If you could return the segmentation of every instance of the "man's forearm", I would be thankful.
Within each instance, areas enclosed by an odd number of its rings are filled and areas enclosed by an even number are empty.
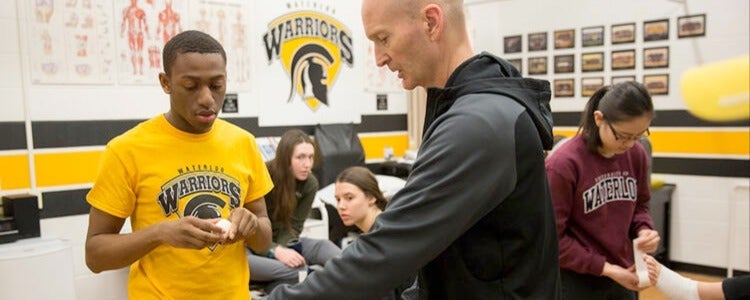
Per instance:
[[[256,253],[264,253],[267,251],[271,244],[272,233],[270,221],[268,217],[261,217],[257,219],[258,227],[255,233],[247,238],[245,241],[246,245]]]
[[[86,244],[86,261],[87,265],[95,274],[103,271],[117,269],[128,266],[138,260],[161,244],[159,237],[157,226],[151,226],[133,233],[123,234],[116,233],[112,234],[102,234],[89,238]]]

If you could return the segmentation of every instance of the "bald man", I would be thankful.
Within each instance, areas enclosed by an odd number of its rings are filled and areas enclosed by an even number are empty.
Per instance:
[[[301,284],[276,288],[269,299],[379,299],[412,274],[418,273],[419,299],[559,299],[558,244],[553,210],[544,168],[544,150],[552,146],[549,82],[522,78],[519,72],[506,61],[487,53],[474,55],[465,27],[462,0],[363,0],[361,12],[366,35],[374,44],[376,64],[397,73],[406,89],[422,86],[428,89],[423,141],[416,162],[404,188],[394,196],[369,233],[362,235],[343,252],[342,256],[327,263],[324,270],[314,272]]]

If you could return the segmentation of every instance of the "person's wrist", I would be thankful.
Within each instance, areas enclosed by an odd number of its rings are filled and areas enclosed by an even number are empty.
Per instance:
[[[275,259],[275,247],[270,247],[266,255],[269,258]]]
[[[605,262],[602,268],[601,276],[605,277],[609,277],[610,273],[610,271],[611,265],[609,263]]]

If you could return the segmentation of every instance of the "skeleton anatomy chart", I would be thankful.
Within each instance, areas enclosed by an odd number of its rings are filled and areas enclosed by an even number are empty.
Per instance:
[[[191,28],[208,33],[215,38],[224,46],[227,56],[228,89],[235,91],[248,91],[250,84],[250,53],[248,45],[249,37],[249,30],[248,1],[236,0],[223,0],[219,1],[203,0],[195,0],[190,2]]]
[[[39,84],[107,84],[113,82],[114,36],[111,32],[112,28],[111,5],[92,0],[36,0],[32,1],[24,1],[30,11],[28,20],[29,24],[28,38],[31,67],[32,83]]]

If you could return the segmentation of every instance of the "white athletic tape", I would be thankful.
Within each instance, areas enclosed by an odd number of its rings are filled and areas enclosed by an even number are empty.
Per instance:
[[[647,287],[651,285],[648,275],[648,271],[646,262],[643,258],[643,252],[639,250],[637,246],[639,238],[633,239],[633,248],[634,258],[636,269],[636,274],[639,280],[638,285],[639,288]]]

